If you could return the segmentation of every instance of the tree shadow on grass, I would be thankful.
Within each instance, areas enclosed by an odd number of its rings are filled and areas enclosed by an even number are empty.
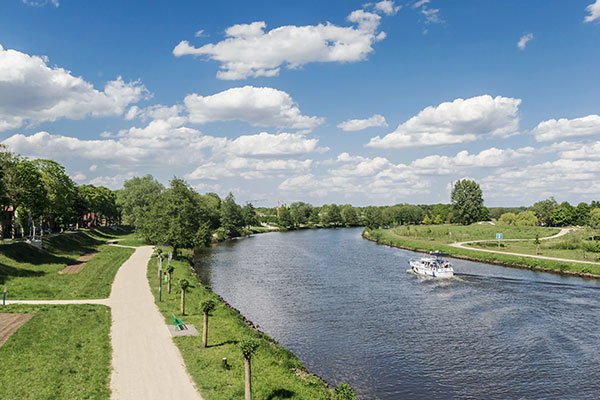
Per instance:
[[[43,271],[37,271],[13,267],[0,263],[0,284],[4,284],[9,278],[14,277],[39,277],[47,274]]]
[[[276,389],[271,392],[266,398],[266,400],[284,399],[288,399],[293,397],[295,394],[295,392],[285,389],[283,389],[279,388],[281,389]]]
[[[68,265],[74,263],[73,259],[68,257],[58,256],[46,252],[24,243],[13,243],[15,244],[1,245],[0,248],[0,255],[1,255],[18,263],[25,263],[34,265],[49,264],[64,264]],[[9,267],[17,270],[20,268]],[[89,252],[93,251],[95,249],[90,249]]]
[[[219,347],[230,344],[236,345],[240,342],[237,340],[230,340],[218,344],[208,345],[206,346],[209,348],[215,347]]]

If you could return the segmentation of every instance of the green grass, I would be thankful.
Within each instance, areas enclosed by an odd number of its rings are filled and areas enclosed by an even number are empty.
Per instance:
[[[8,299],[70,299],[105,298],[109,296],[114,277],[119,267],[133,253],[133,249],[112,247],[104,244],[108,240],[119,237],[120,232],[105,228],[89,231],[51,235],[44,239],[44,250],[42,251],[23,243],[8,244],[0,245],[0,287],[8,287]],[[73,262],[80,256],[95,250],[100,251],[83,268],[79,273],[59,275],[58,272]]]
[[[494,226],[473,224],[469,226],[449,225],[415,226],[405,226],[369,231],[365,231],[365,236],[382,244],[397,246],[418,251],[441,251],[459,257],[467,257],[471,259],[500,264],[530,267],[559,271],[566,271],[576,273],[588,273],[600,275],[600,265],[586,264],[537,259],[498,253],[489,253],[457,248],[449,246],[450,243],[467,241],[471,240],[494,239],[497,232],[503,233],[504,239],[535,238],[537,233],[541,238],[559,233],[559,229],[551,228],[533,227]],[[542,245],[548,245],[561,241],[568,240],[570,234],[565,237],[547,242],[541,241]],[[512,243],[504,241],[501,251],[510,251]],[[479,246],[491,250],[497,250],[497,247],[493,248],[488,244]],[[542,255],[555,257],[549,253],[542,252]],[[535,246],[532,253],[522,252],[526,254],[535,254]],[[452,232],[452,238],[447,232]],[[472,243],[468,246],[476,247]],[[534,246],[532,240],[530,246]],[[564,255],[568,253],[560,253]]]
[[[111,350],[109,334],[111,321],[110,308],[103,306],[89,305],[34,306],[12,305],[0,308],[0,313],[28,313],[36,315],[18,330],[0,349],[0,360],[2,373],[0,373],[0,399],[30,399],[34,400],[49,399],[110,399],[110,376]]]
[[[172,294],[166,294],[166,283],[163,287],[163,301],[157,304],[167,323],[172,324],[171,313],[179,315],[180,291],[176,289],[176,282],[183,278],[187,279],[193,286],[186,291],[186,316],[181,317],[184,323],[193,324],[202,332],[202,314],[199,309],[200,302],[211,297],[218,304],[209,318],[208,348],[201,348],[201,337],[176,337],[175,342],[181,352],[188,370],[205,400],[239,399],[244,397],[244,373],[242,356],[237,344],[243,339],[254,338],[260,342],[260,347],[252,358],[253,388],[253,399],[330,399],[331,395],[327,385],[318,377],[308,374],[302,364],[293,353],[276,343],[269,337],[249,327],[238,312],[226,306],[209,288],[202,285],[197,276],[191,269],[187,260],[171,262],[175,268]],[[152,257],[148,265],[148,277],[155,299],[158,299],[156,258]],[[226,357],[231,369],[222,369],[221,359]]]

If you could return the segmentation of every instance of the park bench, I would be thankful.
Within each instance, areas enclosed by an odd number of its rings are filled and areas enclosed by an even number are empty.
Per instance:
[[[187,329],[186,325],[182,322],[182,320],[178,318],[173,314],[172,313],[173,324],[176,328],[174,329],[178,330],[182,330]]]

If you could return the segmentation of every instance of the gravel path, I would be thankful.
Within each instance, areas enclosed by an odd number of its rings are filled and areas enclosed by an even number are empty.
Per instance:
[[[470,243],[493,242],[496,240],[477,240],[473,241],[469,241],[450,244],[453,247],[477,251],[484,252],[511,255],[532,258],[565,262],[584,264],[591,264],[600,265],[600,262],[585,261],[543,256],[500,251],[491,250],[472,247],[465,245]],[[560,232],[552,236],[541,238],[538,240],[548,240],[563,236],[570,232],[573,228],[563,228]],[[536,239],[501,239],[504,241],[513,241],[534,240]]]
[[[113,352],[111,383],[112,399],[142,399],[149,400],[168,399],[203,400],[187,372],[182,357],[172,339],[167,326],[155,303],[146,277],[147,263],[153,251],[150,246],[136,247],[135,253],[119,268],[114,281],[110,297],[106,299],[76,300],[19,300],[7,301],[7,304],[100,304],[110,306],[112,310],[111,337]]]

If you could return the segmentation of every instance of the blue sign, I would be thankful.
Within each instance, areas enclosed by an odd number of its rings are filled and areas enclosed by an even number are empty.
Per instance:
[[[496,239],[497,239],[499,240],[503,238],[503,234],[501,233],[497,233],[496,235]]]

